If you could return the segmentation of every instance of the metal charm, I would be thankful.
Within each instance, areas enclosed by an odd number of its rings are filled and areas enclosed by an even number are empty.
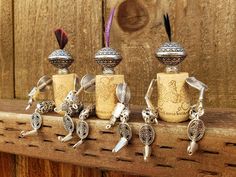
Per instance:
[[[196,142],[202,139],[204,135],[205,131],[205,126],[202,120],[201,120],[197,118],[192,120],[191,120],[188,126],[187,130],[189,139],[191,140],[191,142],[187,149],[188,154],[191,155],[195,152],[197,151],[198,147],[197,143]]]
[[[119,83],[116,89],[116,94],[117,98],[119,101],[116,106],[112,114],[112,116],[109,122],[106,126],[106,129],[110,129],[113,125],[114,126],[117,120],[118,119],[122,117],[126,114],[127,116],[125,117],[129,118],[130,111],[129,110],[128,106],[127,106],[131,97],[130,89],[129,88],[126,83]],[[122,119],[121,121],[123,122]],[[128,121],[127,119],[126,121]]]
[[[80,139],[80,141],[78,141],[74,146],[73,144],[73,148],[75,148],[80,145],[82,144],[84,139],[87,138],[87,137],[89,133],[89,126],[87,122],[83,120],[81,121],[79,121],[77,125],[76,132]]]
[[[95,58],[96,62],[102,66],[103,68],[103,73],[106,74],[113,74],[114,72],[114,68],[121,62],[122,58],[121,56],[116,50],[109,47],[104,47],[95,54]]]
[[[35,112],[32,114],[31,119],[31,125],[33,129],[34,130],[28,131],[23,131],[20,133],[20,137],[24,137],[30,135],[37,134],[38,128],[39,130],[42,124],[42,118],[41,114],[42,114],[53,111],[54,107],[55,107],[55,103],[52,101],[45,101],[38,103],[36,106]]]
[[[147,124],[146,124],[142,126],[139,132],[139,137],[141,142],[145,145],[144,152],[144,161],[147,161],[148,157],[150,157],[151,153],[151,149],[150,146],[153,142],[155,138],[155,132],[152,126]]]
[[[194,77],[190,77],[186,79],[186,81],[190,86],[199,90],[199,98],[197,104],[191,106],[189,114],[190,114],[189,118],[192,119],[189,123],[187,130],[187,132],[188,136],[191,141],[188,147],[187,148],[187,153],[190,155],[192,155],[197,151],[198,147],[197,141],[199,141],[203,138],[205,131],[205,127],[204,122],[199,118],[204,115],[203,100],[205,91],[209,88],[205,84],[198,80]]]
[[[49,76],[45,75],[46,76],[42,76],[39,80],[36,87],[33,88],[28,95],[29,99],[28,104],[26,108],[27,111],[32,105],[35,100],[35,98],[34,98],[37,94],[37,93],[46,91],[47,90],[47,86],[52,84],[52,80]]]
[[[42,118],[40,114],[36,112],[32,114],[31,121],[31,125],[33,129],[34,130],[28,131],[23,131],[20,133],[20,137],[25,137],[25,136],[37,134],[38,129],[41,127],[42,123]]]
[[[72,119],[69,115],[65,115],[63,118],[64,127],[65,129],[68,133],[65,137],[59,136],[58,135],[58,140],[62,142],[64,142],[68,141],[72,139],[72,134],[74,130],[74,123]]]
[[[115,147],[112,151],[113,152],[117,152],[122,149],[122,148],[128,144],[128,142],[132,137],[132,131],[129,125],[127,124],[129,123],[120,123],[118,129],[119,133],[121,137],[121,138]]]
[[[92,105],[88,105],[84,110],[82,110],[79,116],[79,120],[76,127],[76,132],[80,139],[81,140],[77,142],[73,147],[74,148],[75,148],[80,145],[84,142],[84,139],[86,139],[89,133],[89,126],[87,122],[85,121],[90,115],[95,113],[95,105],[91,104]]]

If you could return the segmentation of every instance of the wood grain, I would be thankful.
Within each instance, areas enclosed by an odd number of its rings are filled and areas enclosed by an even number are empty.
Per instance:
[[[75,72],[80,78],[88,72],[95,73],[98,71],[98,66],[93,59],[95,52],[102,47],[102,1],[98,0],[79,0],[66,1],[54,0],[50,1],[44,0],[40,0],[36,1],[32,0],[27,0],[23,2],[20,0],[14,0],[14,26],[15,40],[15,62],[16,98],[26,98],[28,92],[36,83],[41,76],[47,74],[49,75],[56,74],[56,70],[47,60],[48,55],[54,50],[58,48],[56,39],[53,32],[55,28],[61,27],[68,33],[69,41],[65,49],[71,53],[75,60],[70,69],[71,72]],[[86,99],[89,103],[93,98],[93,95],[86,95]]]
[[[236,150],[235,146],[236,130],[236,109],[207,109],[203,119],[207,128],[204,137],[199,143],[199,151],[191,157],[187,155],[186,148],[189,142],[186,132],[188,122],[178,123],[169,123],[159,120],[159,124],[153,126],[156,132],[156,138],[152,146],[152,154],[148,162],[144,163],[142,154],[143,148],[138,136],[138,131],[143,124],[141,116],[140,108],[136,109],[132,108],[133,112],[130,117],[130,125],[132,128],[133,137],[128,146],[122,149],[119,153],[115,154],[111,152],[118,140],[119,136],[116,129],[105,130],[106,120],[96,119],[94,116],[87,120],[90,127],[89,138],[79,147],[75,150],[71,146],[78,141],[77,135],[68,143],[60,143],[57,138],[58,134],[65,135],[66,131],[64,130],[62,117],[55,114],[48,114],[43,116],[43,126],[39,131],[37,136],[23,138],[19,138],[20,131],[30,129],[30,119],[33,108],[28,114],[22,113],[24,105],[22,101],[14,100],[0,100],[0,151],[30,156],[30,158],[39,158],[78,165],[94,167],[128,173],[149,176],[202,176],[206,175],[223,176],[236,175]],[[35,176],[45,176],[59,173],[61,167],[55,164],[51,173],[50,161],[45,160],[31,159],[29,160],[25,159],[16,165],[19,167],[26,165],[28,167],[22,167],[22,176],[25,174],[38,174]],[[93,167],[94,172],[90,169],[84,174],[100,174],[102,173]],[[103,175],[116,176],[117,172],[102,172]],[[44,172],[33,172],[36,167]],[[82,167],[77,169],[79,174],[83,173]],[[62,168],[63,174],[71,174]],[[19,111],[15,111],[15,107],[18,107]],[[67,167],[73,169],[75,167]]]
[[[0,98],[13,98],[14,96],[14,63],[13,59],[14,55],[13,42],[13,12],[12,8],[13,4],[13,1],[5,0],[0,0],[0,54]],[[15,155],[0,152],[0,176],[3,177],[15,177]]]
[[[189,55],[182,64],[182,71],[190,72],[190,76],[194,76],[205,83],[209,86],[209,90],[206,96],[206,106],[211,107],[236,107],[236,83],[235,85],[236,75],[235,65],[236,45],[236,4],[234,0],[230,0],[226,2],[222,1],[210,1],[178,0],[174,1],[158,0],[119,0],[115,17],[111,31],[111,46],[115,48],[119,49],[124,59],[118,67],[118,73],[126,74],[124,75],[131,88],[132,96],[131,103],[137,105],[144,105],[144,98],[148,85],[152,78],[155,78],[157,72],[163,72],[164,67],[159,63],[155,57],[155,51],[163,42],[168,41],[162,23],[162,14],[168,11],[173,31],[173,40],[182,44]],[[114,5],[116,1],[106,1],[105,17],[107,18],[109,11]],[[192,90],[193,99],[197,99],[197,92]]]
[[[50,1],[44,0],[37,0],[39,1],[29,0],[24,1],[18,0],[14,0],[14,23],[15,43],[15,82],[16,98],[26,98],[28,92],[36,83],[41,76],[47,74],[49,75],[56,74],[56,69],[46,60],[49,54],[58,47],[53,32],[54,28],[62,27],[69,34],[69,42],[66,48],[72,55],[74,57],[75,61],[70,70],[78,74],[80,78],[88,72],[96,73],[98,69],[98,65],[93,60],[93,56],[96,51],[102,47],[102,1],[98,0],[79,0],[66,1],[54,0]],[[40,176],[58,176],[62,177],[87,176],[96,176],[95,173],[99,174],[96,169],[89,169],[81,167],[76,167],[71,165],[67,165],[68,169],[73,169],[74,173],[69,173],[65,165],[57,163],[53,163],[47,160],[34,159],[21,156],[18,156],[17,161],[17,176],[23,177]],[[82,95],[82,101],[85,96],[88,102],[95,99],[93,95]]]
[[[3,98],[13,98],[14,96],[14,83],[13,79],[14,75],[13,66],[14,65],[13,56],[14,52],[13,51],[13,16],[12,5],[13,5],[12,1],[6,0],[0,0],[0,41],[1,39],[0,46],[0,97]]]

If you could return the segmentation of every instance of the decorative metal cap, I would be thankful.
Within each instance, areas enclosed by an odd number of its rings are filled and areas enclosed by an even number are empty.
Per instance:
[[[59,73],[67,73],[68,71],[68,69],[67,68],[72,64],[74,60],[70,54],[66,51],[62,49],[58,49],[58,50],[53,51],[49,56],[48,58],[49,62],[57,68],[59,69]]]
[[[109,47],[104,47],[95,54],[95,61],[103,67],[103,73],[106,74],[113,74],[114,72],[114,67],[115,67],[121,62],[122,58],[122,57],[116,50]]]
[[[66,51],[64,49],[65,45],[68,43],[68,39],[67,35],[64,30],[59,28],[54,31],[58,44],[60,48],[60,49],[54,51],[50,54],[48,58],[51,64],[52,64],[57,68],[59,69],[59,74],[67,74],[68,72],[68,67],[72,64],[74,60],[70,54]]]
[[[166,65],[166,72],[170,73],[174,73],[178,72],[178,68],[177,65],[181,63],[186,57],[187,55],[183,47],[179,44],[175,42],[172,42],[172,39],[171,28],[168,14],[167,14],[163,16],[164,18],[164,22],[165,28],[169,41],[169,42],[164,43],[156,52],[156,56],[159,60],[159,61],[165,65]]]
[[[182,62],[185,58],[187,55],[183,47],[179,44],[175,42],[165,42],[156,52],[156,56],[159,60],[159,61],[165,65],[170,66],[175,66]]]

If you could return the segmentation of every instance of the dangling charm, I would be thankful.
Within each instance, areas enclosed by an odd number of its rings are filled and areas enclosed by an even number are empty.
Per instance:
[[[189,122],[187,130],[187,134],[189,138],[191,141],[188,147],[187,148],[187,153],[190,155],[192,155],[197,151],[198,147],[197,141],[199,141],[203,138],[205,131],[205,127],[204,122],[199,118],[204,115],[203,101],[205,90],[209,89],[208,88],[205,84],[198,80],[194,77],[190,77],[186,79],[186,82],[191,86],[199,90],[200,94],[199,93],[199,98],[197,104],[193,105],[190,109],[189,116],[192,120]]]
[[[120,116],[120,118],[121,122],[118,127],[118,131],[120,135],[120,137],[121,137],[119,141],[115,147],[112,151],[113,152],[117,152],[121,149],[128,144],[129,141],[132,137],[132,132],[131,128],[127,122],[128,122],[129,118],[130,111],[128,107],[126,107],[122,112]]]
[[[124,122],[123,122],[121,123],[120,123],[118,127],[118,131],[121,137],[119,141],[115,147],[112,151],[113,152],[117,152],[123,148],[123,147],[127,145],[129,141],[132,137],[132,132],[131,128],[128,123]]]
[[[149,108],[146,108],[146,110],[143,110],[142,113],[143,118],[145,122],[145,124],[140,128],[139,133],[139,137],[141,142],[145,145],[144,150],[144,161],[147,161],[151,154],[151,149],[150,145],[154,142],[155,136],[155,131],[151,125],[151,124],[156,123],[156,124],[158,123],[157,119],[157,115],[154,111],[153,113]]]
[[[32,115],[31,118],[31,125],[33,129],[34,130],[28,131],[23,131],[20,133],[20,137],[25,137],[25,136],[37,134],[38,130],[38,128],[39,130],[42,124],[42,118],[41,114],[47,113],[48,112],[52,112],[54,110],[55,104],[53,101],[44,101],[42,102],[37,104],[35,111]]]
[[[188,136],[191,141],[191,142],[187,148],[187,151],[189,155],[193,155],[195,151],[196,152],[198,148],[198,146],[197,141],[201,140],[203,138],[205,131],[205,126],[203,121],[199,119],[198,113],[189,123],[187,130],[187,132]],[[193,116],[192,114],[191,116]]]
[[[67,114],[63,117],[63,120],[65,130],[69,133],[64,137],[60,136],[58,136],[58,140],[62,142],[66,142],[72,139],[72,134],[74,130],[74,123],[71,117]]]
[[[95,113],[95,105],[90,105],[85,108],[87,109],[82,110],[79,117],[79,120],[76,127],[76,132],[80,139],[80,141],[78,141],[74,146],[73,144],[73,148],[75,148],[82,144],[89,134],[89,126],[87,122],[85,121],[90,115]]]

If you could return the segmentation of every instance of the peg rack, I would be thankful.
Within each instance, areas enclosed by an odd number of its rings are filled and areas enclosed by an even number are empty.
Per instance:
[[[236,176],[236,109],[207,109],[206,113],[203,117],[206,127],[206,132],[204,138],[199,143],[200,148],[198,152],[192,156],[187,156],[186,149],[189,142],[186,132],[188,122],[180,123],[167,123],[160,120],[158,125],[154,125],[156,133],[156,139],[152,146],[152,154],[148,162],[143,162],[143,146],[138,137],[138,132],[143,123],[141,116],[141,108],[131,107],[133,111],[130,120],[130,124],[133,131],[133,137],[129,144],[118,153],[112,153],[113,148],[119,140],[119,136],[117,132],[117,126],[110,130],[106,130],[105,127],[107,120],[101,120],[94,117],[88,119],[90,130],[89,136],[82,145],[75,149],[71,146],[76,143],[79,139],[75,133],[73,139],[67,143],[62,143],[58,141],[57,136],[67,134],[63,127],[62,117],[56,114],[51,114],[43,115],[43,126],[39,131],[38,135],[31,136],[24,138],[19,138],[19,133],[23,130],[31,130],[30,117],[33,112],[33,108],[29,111],[24,111],[26,100],[0,100],[0,151],[16,154],[75,164],[77,165],[95,167],[148,176],[163,176],[161,177],[180,176]]]

